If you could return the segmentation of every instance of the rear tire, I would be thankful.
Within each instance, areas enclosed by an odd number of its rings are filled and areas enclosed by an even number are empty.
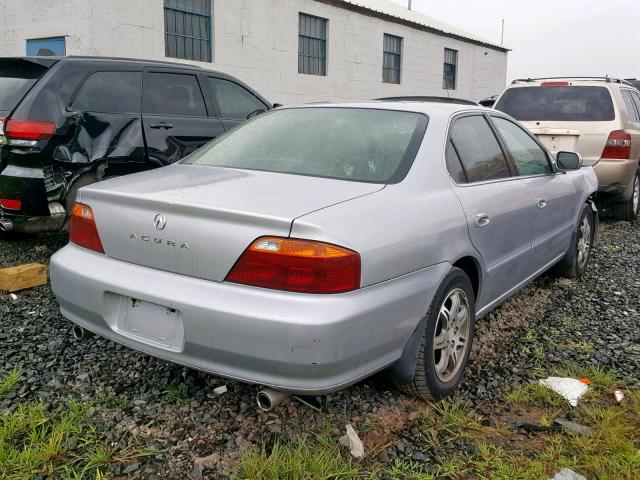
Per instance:
[[[472,345],[475,327],[475,299],[473,287],[467,275],[461,269],[453,268],[442,283],[435,296],[427,313],[425,326],[421,340],[413,378],[407,382],[397,383],[397,387],[405,393],[427,400],[432,398],[439,399],[450,395],[461,382],[468,360]]]
[[[585,272],[587,268],[593,245],[593,240],[595,236],[594,230],[595,226],[594,213],[589,205],[585,205],[582,210],[575,230],[573,234],[570,247],[562,261],[558,265],[557,271],[561,275],[570,278],[580,278]]]
[[[615,219],[618,220],[632,221],[636,219],[640,211],[640,176],[638,172],[635,174],[633,192],[630,199],[622,202],[614,202],[612,206],[612,212]]]

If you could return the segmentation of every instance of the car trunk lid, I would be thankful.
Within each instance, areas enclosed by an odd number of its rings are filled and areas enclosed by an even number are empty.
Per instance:
[[[94,212],[98,229],[106,255],[112,258],[165,271],[221,282],[243,251],[257,238],[263,236],[289,236],[292,222],[298,217],[326,207],[381,190],[385,185],[354,182],[306,176],[202,166],[175,165],[153,171],[111,180],[81,189],[79,200],[91,206]]]

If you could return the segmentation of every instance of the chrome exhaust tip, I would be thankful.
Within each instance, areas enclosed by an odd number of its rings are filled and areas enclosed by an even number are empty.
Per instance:
[[[93,333],[77,325],[75,325],[72,330],[73,337],[76,339],[81,340],[87,339],[93,337],[94,335]]]
[[[256,397],[257,404],[260,409],[265,412],[269,412],[273,410],[278,406],[291,395],[287,393],[282,392],[269,388],[260,390],[257,394]]]
[[[10,220],[6,218],[0,217],[0,231],[6,232],[10,232],[13,231],[14,227],[13,222]]]

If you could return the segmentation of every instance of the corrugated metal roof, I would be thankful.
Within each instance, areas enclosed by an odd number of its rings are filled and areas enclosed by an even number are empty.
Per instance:
[[[454,27],[446,23],[413,10],[409,10],[406,7],[388,0],[339,0],[345,3],[367,9],[377,13],[393,17],[400,20],[422,26],[443,33],[443,34],[458,37],[503,50],[508,50],[507,48],[496,43],[485,39],[463,30]]]

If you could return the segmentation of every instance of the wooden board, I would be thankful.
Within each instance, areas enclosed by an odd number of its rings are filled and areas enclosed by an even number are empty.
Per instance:
[[[47,268],[44,264],[33,263],[14,267],[0,269],[0,290],[13,292],[47,284]]]

